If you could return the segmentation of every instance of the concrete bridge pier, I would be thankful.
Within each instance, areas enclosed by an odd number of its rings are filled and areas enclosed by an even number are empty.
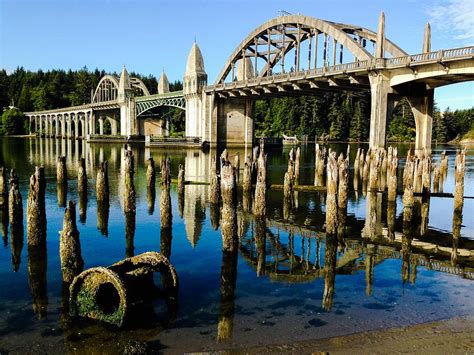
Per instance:
[[[217,141],[223,143],[227,146],[248,145],[252,145],[254,132],[254,121],[251,115],[253,111],[253,101],[248,99],[237,98],[235,99],[218,100],[216,103],[217,107]]]
[[[432,127],[433,121],[434,97],[434,89],[429,90],[425,90],[424,93],[414,96],[409,96],[407,97],[411,106],[415,121],[416,129],[415,148],[416,152],[422,151],[426,149],[430,154],[431,150]]]
[[[372,148],[385,148],[386,142],[386,131],[387,123],[393,112],[396,103],[396,99],[390,84],[389,77],[382,72],[369,73],[369,79],[371,90],[371,109],[370,124],[369,147]]]

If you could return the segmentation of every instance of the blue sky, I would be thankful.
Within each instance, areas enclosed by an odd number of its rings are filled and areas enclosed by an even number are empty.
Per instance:
[[[64,69],[78,69],[84,66],[119,72],[123,64],[131,71],[159,76],[163,68],[171,81],[183,78],[188,51],[195,38],[202,50],[210,83],[214,82],[220,70],[236,46],[257,26],[278,15],[279,9],[337,22],[356,24],[376,31],[379,12],[384,10],[386,19],[386,36],[409,53],[420,53],[425,23],[430,20],[432,28],[432,50],[474,45],[474,0],[468,0],[291,0],[251,0],[168,1],[154,0],[0,0],[0,67],[10,72],[20,65],[30,70],[59,68]],[[436,90],[436,100],[440,108],[462,108],[474,106],[474,82],[443,87]]]

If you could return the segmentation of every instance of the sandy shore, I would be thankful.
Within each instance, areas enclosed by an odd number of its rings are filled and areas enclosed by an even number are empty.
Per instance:
[[[470,316],[412,326],[375,331],[358,333],[352,335],[290,344],[274,345],[226,351],[220,353],[240,354],[255,353],[296,353],[301,354],[320,353],[343,354],[347,353],[356,354],[418,353],[429,354],[463,354],[474,353],[474,316]]]

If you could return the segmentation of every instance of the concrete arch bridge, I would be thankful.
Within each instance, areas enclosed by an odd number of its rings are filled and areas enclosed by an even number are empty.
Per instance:
[[[168,135],[167,122],[149,120],[147,113],[157,107],[168,106],[182,109],[186,111],[185,134],[211,146],[252,144],[254,139],[253,105],[255,100],[266,97],[316,94],[329,91],[371,92],[370,147],[385,147],[387,121],[398,101],[403,97],[407,97],[411,105],[416,125],[416,149],[431,149],[431,138],[434,90],[438,87],[474,79],[474,46],[432,51],[429,24],[425,28],[422,53],[411,55],[385,37],[385,18],[382,12],[376,32],[363,27],[332,22],[301,15],[280,16],[263,24],[250,33],[233,51],[213,84],[209,85],[202,54],[197,44],[193,44],[188,56],[182,91],[170,92],[168,81],[164,72],[160,77],[157,95],[151,95],[140,80],[130,77],[124,67],[120,77],[105,76],[100,82],[89,105],[47,111],[26,113],[38,132],[53,136],[86,137],[104,133],[100,122],[105,118],[111,121],[112,134],[126,136]],[[98,118],[100,125],[97,133],[95,122]]]

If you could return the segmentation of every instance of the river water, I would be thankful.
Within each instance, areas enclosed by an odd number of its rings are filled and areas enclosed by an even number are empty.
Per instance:
[[[414,219],[415,235],[403,236],[401,195],[397,199],[394,224],[396,238],[391,241],[386,237],[388,210],[385,195],[380,194],[370,203],[375,203],[378,233],[370,238],[366,234],[367,199],[361,191],[350,193],[344,235],[336,240],[326,240],[324,232],[325,210],[324,193],[302,191],[297,194],[295,207],[289,211],[283,207],[283,191],[268,190],[266,230],[263,234],[256,229],[252,214],[244,213],[239,203],[238,221],[240,244],[239,253],[234,257],[223,256],[221,234],[209,209],[206,185],[186,185],[184,204],[178,204],[176,184],[171,191],[173,217],[172,237],[160,241],[159,183],[154,204],[147,194],[144,162],[151,155],[158,163],[165,155],[171,158],[172,177],[176,179],[179,163],[186,167],[186,180],[208,182],[212,153],[195,150],[162,150],[133,146],[136,163],[135,183],[137,194],[136,224],[124,218],[123,207],[122,145],[102,144],[35,138],[0,138],[0,165],[17,170],[25,212],[29,178],[38,164],[44,166],[47,180],[46,206],[47,216],[47,253],[38,258],[27,254],[25,221],[25,237],[11,236],[3,210],[0,227],[4,247],[0,249],[0,353],[51,352],[121,353],[130,341],[146,342],[149,348],[169,352],[196,351],[284,343],[349,334],[362,331],[415,324],[465,315],[474,315],[474,199],[465,199],[460,238],[453,238],[453,198],[431,197],[428,203],[416,205],[425,211],[424,218]],[[179,279],[178,307],[170,310],[163,301],[157,300],[151,312],[125,329],[117,329],[97,322],[69,317],[67,310],[68,293],[62,282],[59,254],[59,232],[62,228],[64,208],[59,205],[56,184],[56,157],[66,154],[69,179],[66,199],[77,200],[77,161],[85,156],[89,180],[87,205],[82,205],[78,214],[78,226],[85,268],[110,265],[128,256],[168,248]],[[110,196],[111,200],[108,221],[98,217],[95,195],[95,178],[99,161],[109,160]],[[290,147],[268,150],[268,179],[271,184],[282,184]],[[300,184],[312,184],[314,175],[314,145],[302,146]],[[449,154],[449,172],[443,188],[445,192],[454,192],[454,146],[434,146],[433,153],[435,162],[443,149]],[[474,196],[474,151],[471,147],[466,156],[465,196]],[[399,156],[405,157],[408,145],[399,145]],[[332,145],[335,150],[345,151],[346,145]],[[422,223],[429,225],[426,232],[419,233]],[[357,146],[352,146],[351,168]],[[242,161],[246,151],[239,152]]]

